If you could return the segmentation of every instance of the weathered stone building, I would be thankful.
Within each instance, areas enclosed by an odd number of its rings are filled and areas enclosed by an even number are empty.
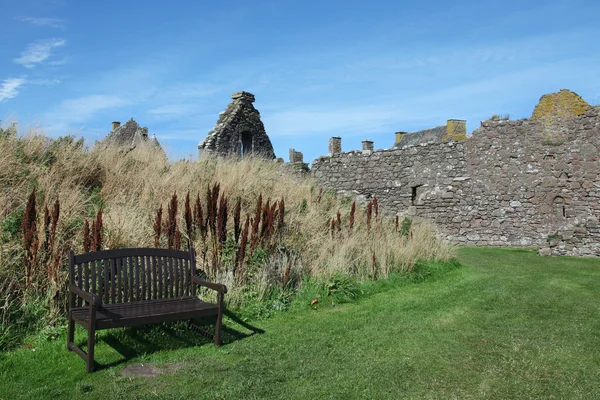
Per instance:
[[[252,104],[255,100],[254,94],[242,91],[232,94],[232,101],[225,111],[221,112],[217,123],[207,136],[198,146],[199,156],[206,154],[225,156],[234,156],[243,157],[250,154],[274,160],[275,156],[271,142],[267,135],[259,113]]]
[[[150,139],[148,133],[148,127],[142,127],[132,118],[123,125],[117,121],[112,122],[112,129],[102,142],[102,144],[109,145],[114,145],[125,148],[132,149],[142,145],[148,144],[163,149],[154,134]]]
[[[389,150],[341,152],[341,140],[333,137],[329,157],[321,157],[312,163],[312,175],[326,188],[368,197],[375,195],[387,211],[426,218],[433,221],[443,235],[453,242],[474,245],[541,247],[544,254],[586,255],[600,256],[600,164],[598,153],[600,146],[600,109],[579,102],[580,97],[571,92],[564,91],[541,98],[539,107],[552,110],[555,104],[577,104],[572,110],[561,105],[564,115],[551,119],[553,112],[541,113],[543,117],[515,121],[498,119],[483,121],[467,140],[454,140],[395,147]]]

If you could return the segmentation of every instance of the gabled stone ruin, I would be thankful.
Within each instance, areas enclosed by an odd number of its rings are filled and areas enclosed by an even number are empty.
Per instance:
[[[162,148],[155,135],[150,138],[148,135],[148,127],[142,127],[132,118],[123,125],[122,125],[117,121],[112,122],[112,130],[101,143],[107,145],[112,145],[129,149],[133,149],[139,146],[148,144],[156,147],[162,149]]]
[[[242,91],[233,93],[231,102],[225,111],[221,112],[217,123],[207,136],[198,146],[199,156],[208,155],[243,157],[250,155],[270,159],[275,159],[273,147],[262,122],[259,113],[252,104],[255,100],[254,94]]]

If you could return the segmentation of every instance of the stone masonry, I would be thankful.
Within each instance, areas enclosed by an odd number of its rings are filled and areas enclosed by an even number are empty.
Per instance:
[[[600,161],[597,153],[600,148],[600,107],[585,107],[583,114],[572,113],[549,124],[536,118],[515,121],[499,119],[484,121],[467,140],[404,146],[389,150],[340,152],[315,160],[312,165],[312,175],[326,188],[367,198],[376,195],[382,207],[393,213],[425,218],[434,222],[441,234],[452,242],[472,245],[542,247],[541,254],[600,256]],[[548,131],[561,133],[560,140],[548,136]],[[571,91],[560,96],[573,99]]]
[[[269,159],[275,159],[273,147],[269,138],[266,133],[258,111],[252,106],[255,99],[253,94],[244,91],[232,94],[232,100],[227,109],[219,114],[218,122],[203,141],[198,144],[199,157],[205,154],[224,156],[236,156],[242,158],[250,154]]]

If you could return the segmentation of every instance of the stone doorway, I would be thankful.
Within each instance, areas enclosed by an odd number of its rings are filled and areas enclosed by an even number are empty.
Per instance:
[[[252,133],[247,131],[243,131],[241,135],[241,157],[243,158],[248,155],[252,153],[253,142],[252,137]]]

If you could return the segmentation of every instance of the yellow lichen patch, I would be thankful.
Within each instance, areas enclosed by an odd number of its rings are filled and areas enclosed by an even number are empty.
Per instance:
[[[542,133],[545,135],[549,143],[559,144],[567,140],[568,133],[565,129],[561,128],[562,123],[585,113],[591,106],[577,94],[567,89],[561,89],[559,92],[543,95],[534,110],[531,119],[540,122],[543,127]]]
[[[540,99],[533,112],[531,119],[547,119],[551,122],[557,122],[561,120],[572,118],[580,115],[586,112],[591,106],[577,94],[567,89],[562,89],[558,92],[543,95]]]
[[[460,141],[466,139],[466,121],[462,120],[456,120],[452,119],[447,121],[446,134],[442,138],[443,142],[452,141]]]

